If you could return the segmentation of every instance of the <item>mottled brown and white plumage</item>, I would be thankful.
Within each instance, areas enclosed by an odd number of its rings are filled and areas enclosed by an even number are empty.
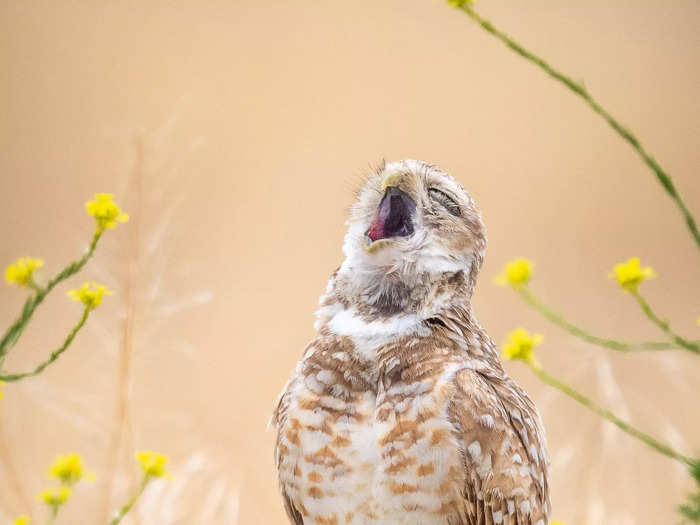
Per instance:
[[[490,524],[547,525],[549,515],[548,462],[544,432],[539,414],[529,397],[503,370],[493,343],[472,313],[471,298],[484,254],[486,238],[482,219],[471,197],[450,175],[427,163],[408,160],[384,165],[366,182],[353,206],[344,243],[345,261],[331,277],[317,313],[317,337],[310,343],[284,389],[272,419],[278,433],[275,454],[284,506],[292,524],[336,525],[343,524],[486,525]]]

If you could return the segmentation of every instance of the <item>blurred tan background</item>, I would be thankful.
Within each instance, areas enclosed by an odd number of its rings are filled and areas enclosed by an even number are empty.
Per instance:
[[[643,286],[650,301],[680,332],[698,338],[700,256],[673,204],[630,148],[572,94],[508,51],[458,12],[435,0],[329,2],[191,1],[4,1],[0,5],[0,225],[2,266],[21,254],[44,257],[46,278],[84,251],[94,226],[82,206],[94,192],[109,191],[131,216],[132,222],[107,233],[83,274],[59,289],[42,308],[7,362],[7,370],[24,370],[43,359],[80,315],[64,292],[86,279],[99,279],[117,292],[95,313],[68,353],[39,377],[3,387],[5,398],[0,404],[0,524],[25,511],[42,521],[45,515],[34,495],[47,484],[46,467],[57,453],[80,451],[99,480],[80,486],[58,523],[106,523],[107,511],[123,503],[137,478],[132,451],[148,447],[171,455],[175,480],[151,486],[129,524],[285,523],[272,464],[273,435],[265,428],[276,396],[312,334],[313,313],[328,276],[341,261],[341,242],[353,188],[379,159],[421,158],[449,170],[471,191],[482,208],[489,233],[489,250],[476,300],[477,313],[497,343],[519,323],[546,336],[539,356],[549,369],[641,427],[689,454],[700,452],[699,392],[700,360],[679,352],[627,356],[585,345],[545,322],[492,280],[509,258],[525,254],[536,261],[535,291],[575,321],[597,333],[624,339],[659,338],[635,306],[606,276],[615,262],[636,254],[656,269],[659,277]],[[520,41],[576,77],[638,135],[671,174],[690,208],[700,217],[700,4],[694,0],[557,2],[550,0],[482,1],[477,8]],[[506,368],[531,392],[543,414],[551,447],[554,517],[576,525],[676,523],[675,507],[691,488],[683,470],[537,382],[523,365],[509,363]],[[7,326],[23,304],[24,292],[4,286],[0,291],[0,320]]]

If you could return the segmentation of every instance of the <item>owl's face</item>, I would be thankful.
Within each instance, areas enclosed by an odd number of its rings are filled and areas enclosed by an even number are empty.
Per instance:
[[[425,275],[436,275],[463,270],[468,275],[475,275],[482,260],[486,241],[483,223],[473,200],[456,180],[436,167],[420,161],[407,160],[386,164],[378,173],[370,177],[360,191],[356,202],[352,208],[343,250],[356,270],[392,276],[409,282]]]

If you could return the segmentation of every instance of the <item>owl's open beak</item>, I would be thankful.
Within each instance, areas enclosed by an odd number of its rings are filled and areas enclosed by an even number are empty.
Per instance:
[[[378,240],[396,237],[406,237],[414,234],[413,217],[416,207],[415,201],[405,192],[396,187],[390,186],[386,190],[378,208],[376,217],[365,234],[370,244]]]

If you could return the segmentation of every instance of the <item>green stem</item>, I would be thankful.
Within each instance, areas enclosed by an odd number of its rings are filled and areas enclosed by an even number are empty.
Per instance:
[[[55,505],[51,505],[51,508],[48,521],[48,525],[52,525],[55,521],[60,508],[60,504],[53,504]]]
[[[11,382],[15,382],[25,378],[35,376],[41,373],[46,368],[58,359],[68,348],[77,334],[85,323],[89,315],[91,308],[86,306],[84,310],[81,318],[69,333],[61,347],[53,351],[50,355],[48,359],[29,372],[12,374],[0,374],[0,381]]]
[[[0,365],[8,351],[16,342],[31,318],[35,310],[48,294],[57,284],[79,272],[91,257],[103,232],[98,229],[94,234],[88,250],[81,258],[71,263],[67,266],[47,283],[46,287],[42,288],[37,285],[32,287],[37,292],[26,300],[19,318],[12,324],[0,340]]]
[[[493,35],[516,53],[540,68],[553,78],[559,81],[579,96],[625,140],[633,147],[645,163],[652,171],[667,193],[675,202],[684,217],[686,224],[700,249],[700,233],[694,218],[679,194],[669,174],[665,172],[651,155],[647,152],[633,133],[622,125],[590,95],[584,85],[574,80],[557,70],[540,57],[524,48],[503,32],[494,27],[492,23],[479,15],[468,2],[460,1],[457,6],[489,33]]]
[[[545,383],[557,389],[568,396],[614,424],[623,431],[641,441],[658,452],[668,457],[681,462],[688,466],[692,467],[697,460],[679,453],[669,446],[660,442],[651,436],[641,431],[619,418],[612,412],[602,407],[570,386],[551,376],[540,367],[534,364],[530,364],[532,371]]]
[[[630,292],[635,298],[639,304],[646,316],[665,333],[678,345],[686,349],[696,353],[700,353],[700,344],[685,339],[672,331],[668,322],[661,319],[655,314],[646,300],[640,295],[639,291],[635,289]]]
[[[553,323],[571,334],[589,343],[621,352],[650,351],[655,351],[673,349],[683,347],[679,343],[665,342],[643,342],[635,343],[625,342],[599,337],[590,333],[583,329],[571,323],[561,314],[552,310],[537,297],[532,292],[527,286],[520,286],[515,289],[527,304],[531,306]]]
[[[117,515],[111,520],[110,525],[118,525],[126,515],[132,508],[144,491],[151,479],[151,476],[145,475],[142,481],[138,490],[126,504],[122,506]]]
[[[28,286],[33,290],[38,293],[42,293],[43,289],[32,277],[29,281]]]

